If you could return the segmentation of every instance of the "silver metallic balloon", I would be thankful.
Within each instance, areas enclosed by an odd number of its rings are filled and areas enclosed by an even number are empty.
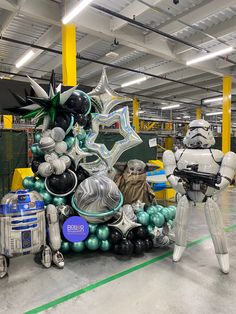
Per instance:
[[[63,161],[65,163],[67,170],[71,165],[71,160],[68,156],[64,155],[59,158],[59,159]]]
[[[59,158],[57,154],[54,152],[53,152],[49,154],[45,154],[44,158],[46,162],[50,162],[49,163],[53,161],[54,160],[55,160]]]
[[[60,159],[55,159],[57,160],[53,160],[51,163],[53,169],[53,173],[57,175],[59,175],[63,173],[66,169],[66,165],[64,161]]]
[[[65,136],[65,131],[60,127],[54,127],[51,131],[51,136],[54,140],[56,142],[60,142],[64,140]]]
[[[92,156],[92,154],[88,152],[84,151],[82,148],[81,149],[78,143],[78,140],[75,136],[75,140],[74,143],[72,147],[69,151],[66,152],[66,155],[69,156],[74,163],[76,170],[77,168],[79,163],[81,159],[82,159],[87,156]]]
[[[40,164],[38,168],[38,174],[42,176],[43,177],[47,177],[51,175],[53,173],[53,169],[50,163],[46,162],[44,162]]]
[[[55,147],[54,149],[56,153],[60,154],[64,154],[67,150],[67,146],[66,142],[62,141],[60,142],[56,142]]]
[[[105,162],[99,158],[94,161],[86,163],[80,163],[80,165],[83,169],[89,173],[89,175],[94,175],[98,173],[108,172],[107,171],[107,166]]]
[[[55,142],[51,137],[47,136],[48,137],[42,137],[39,143],[39,147],[43,152],[47,152],[48,153],[53,151],[55,147]]]
[[[74,195],[74,202],[78,209],[80,215],[90,222],[95,223],[100,223],[109,220],[121,206],[121,194],[116,184],[110,179],[105,176],[101,175],[94,175],[84,180],[77,188]]]
[[[85,144],[89,151],[95,154],[105,161],[109,170],[116,163],[122,153],[127,150],[143,142],[138,135],[133,129],[130,124],[128,107],[124,107],[109,114],[98,114],[93,118],[92,123],[92,129],[88,136]],[[116,142],[111,150],[108,150],[104,144],[95,142],[99,133],[99,126],[112,126],[115,122],[119,122],[119,130],[120,134],[124,137],[124,139]]]
[[[131,101],[133,100],[129,98],[119,94],[112,89],[109,84],[106,72],[106,68],[104,66],[100,80],[98,84],[92,91],[88,93],[88,95],[93,97],[98,103],[96,107],[97,112],[104,114],[108,114],[113,108],[119,104],[123,103],[124,102]]]
[[[123,210],[120,216],[115,222],[108,224],[108,226],[110,226],[118,230],[122,233],[123,236],[126,236],[131,229],[141,226],[141,224],[135,222],[129,219],[127,215]]]

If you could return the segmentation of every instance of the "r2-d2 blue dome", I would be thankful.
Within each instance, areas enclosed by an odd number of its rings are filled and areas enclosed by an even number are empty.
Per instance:
[[[44,202],[40,194],[34,191],[22,190],[14,191],[7,194],[2,198],[0,206],[0,254],[10,257],[19,255],[39,252],[41,248],[45,245],[46,237]]]

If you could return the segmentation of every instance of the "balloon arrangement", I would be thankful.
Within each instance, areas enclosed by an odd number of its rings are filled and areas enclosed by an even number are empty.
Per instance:
[[[113,166],[123,152],[143,142],[130,125],[128,106],[109,113],[115,106],[131,99],[122,96],[113,91],[108,83],[105,69],[103,69],[101,79],[98,85],[88,95],[74,87],[61,93],[61,84],[56,88],[54,71],[52,73],[48,93],[33,80],[29,78],[35,96],[30,95],[24,99],[13,93],[21,106],[12,109],[14,113],[23,114],[23,119],[34,119],[37,127],[42,126],[41,132],[37,131],[34,137],[35,141],[31,148],[33,155],[33,160],[31,165],[34,176],[24,178],[23,183],[24,189],[35,190],[43,197],[45,204],[54,204],[58,210],[59,220],[62,226],[66,219],[74,215],[78,215],[84,218],[89,224],[89,236],[83,241],[70,243],[64,238],[61,245],[61,251],[65,253],[70,251],[81,252],[86,248],[93,251],[98,249],[105,251],[112,249],[115,253],[129,255],[133,253],[139,254],[151,249],[153,245],[164,243],[162,229],[174,216],[174,209],[151,206],[144,210],[137,206],[138,212],[133,211],[133,218],[138,222],[132,221],[122,207],[123,197],[117,186],[110,176],[114,170]],[[110,150],[102,143],[97,142],[100,126],[110,126],[119,121],[119,131],[123,139],[114,143],[114,147]],[[88,156],[96,156],[96,160],[91,162],[84,160]],[[162,235],[162,242],[159,240]]]

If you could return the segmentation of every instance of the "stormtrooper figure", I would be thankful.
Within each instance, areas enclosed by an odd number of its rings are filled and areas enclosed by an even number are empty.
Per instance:
[[[197,203],[204,203],[206,220],[208,225],[221,271],[224,273],[229,273],[229,257],[226,239],[223,228],[223,223],[219,207],[216,202],[216,193],[226,188],[231,182],[234,176],[236,169],[236,156],[233,152],[229,152],[224,155],[220,150],[210,149],[215,143],[210,124],[204,120],[195,120],[190,123],[189,128],[183,142],[186,148],[177,150],[175,153],[169,150],[164,152],[163,159],[167,178],[173,188],[177,191],[179,196],[175,221],[175,244],[173,256],[173,261],[178,262],[181,258],[186,247],[187,241],[186,235],[187,223],[191,206]]]

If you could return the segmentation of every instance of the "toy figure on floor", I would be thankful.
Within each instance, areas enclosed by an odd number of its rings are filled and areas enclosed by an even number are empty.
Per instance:
[[[233,152],[229,152],[224,155],[220,150],[211,148],[215,143],[210,124],[204,120],[195,120],[190,123],[188,131],[183,142],[186,148],[177,150],[174,154],[172,151],[165,151],[163,157],[164,164],[167,178],[171,185],[180,195],[178,202],[177,211],[175,221],[175,246],[173,256],[173,261],[178,262],[181,258],[186,247],[187,242],[186,235],[187,223],[190,211],[190,206],[200,203],[204,203],[206,219],[215,249],[215,251],[220,267],[223,273],[229,273],[229,257],[226,239],[223,228],[223,223],[219,207],[216,202],[216,194],[220,191],[225,189],[231,182],[234,177],[236,169],[236,156]]]
[[[0,279],[6,276],[9,264],[9,258],[16,256],[30,254],[41,253],[41,262],[44,267],[49,268],[53,262],[58,268],[64,268],[64,260],[63,256],[59,251],[61,244],[61,240],[58,215],[56,207],[51,204],[47,206],[45,216],[44,201],[40,194],[35,191],[30,192],[27,190],[19,190],[17,191],[8,193],[2,198],[0,206]],[[47,234],[48,240],[46,244],[46,223],[48,231]]]
[[[137,202],[138,200],[142,202],[147,204],[151,204],[155,196],[154,193],[149,185],[146,181],[146,164],[140,160],[135,159],[128,161],[127,166],[124,170],[122,174],[116,176],[115,181],[119,189],[123,193],[124,199],[124,204],[131,204]]]

